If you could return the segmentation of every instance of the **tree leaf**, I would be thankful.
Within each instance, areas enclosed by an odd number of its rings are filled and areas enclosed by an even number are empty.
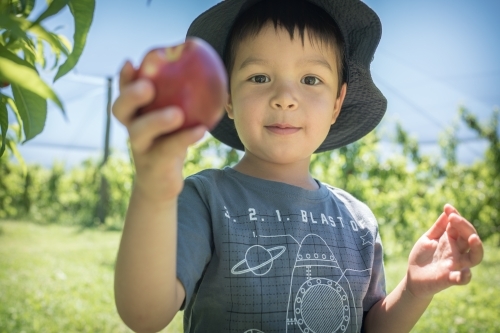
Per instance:
[[[47,18],[56,14],[60,11],[68,4],[69,0],[53,0],[49,5],[45,11],[33,22],[33,25],[39,24],[41,21]]]
[[[72,52],[72,50],[73,48],[71,43],[66,36],[61,34],[57,34],[53,33],[53,34],[55,38],[59,38],[60,43],[65,47],[67,52],[62,51],[67,55]]]
[[[13,36],[18,38],[25,39],[29,39],[25,31],[25,30],[31,22],[21,17],[17,17],[10,15],[5,14],[7,13],[0,13],[0,28],[7,29],[10,33],[9,38],[10,40]]]
[[[23,143],[28,141],[40,133],[41,133],[45,125],[47,110],[47,103],[45,99],[34,93],[28,90],[23,88],[16,84],[12,84],[12,89],[16,106],[21,117],[25,136],[25,140]]]
[[[14,100],[10,97],[6,95],[2,95],[6,100],[7,103],[11,108],[13,112],[16,117],[18,127],[11,126],[16,132],[18,141],[22,141],[22,125],[23,125],[21,116],[20,115]]]
[[[23,172],[23,176],[26,176],[27,172],[27,167],[24,160],[18,150],[17,147],[16,143],[12,140],[8,139],[6,141],[7,146],[11,151],[18,161],[21,167]]]
[[[17,84],[24,89],[28,90],[38,95],[44,99],[51,99],[58,105],[65,116],[65,112],[62,103],[54,92],[39,76],[35,69],[27,62],[19,58],[8,50],[4,46],[0,45],[0,78],[12,84]]]
[[[22,49],[24,56],[24,60],[25,60],[31,64],[33,66],[35,66],[35,63],[37,59],[36,51],[37,52],[36,48],[33,48],[30,43],[24,42],[22,44]]]
[[[35,58],[36,63],[40,64],[44,70],[46,67],[46,62],[44,54],[44,45],[42,40],[38,38],[37,43]]]
[[[64,54],[68,55],[68,53],[65,47],[61,42],[59,38],[58,38],[53,34],[44,29],[42,26],[37,24],[37,25],[32,26],[28,31],[34,34],[39,38],[43,39],[44,40],[50,45],[53,52],[56,56],[57,57],[59,57],[61,52],[66,53]]]
[[[77,63],[83,51],[88,33],[92,22],[95,6],[95,0],[69,0],[69,6],[75,22],[75,27],[73,39],[73,50],[66,60],[65,63],[60,66],[54,80],[55,81],[69,72]]]
[[[6,138],[8,127],[8,111],[6,105],[6,100],[5,102],[4,97],[1,93],[0,96],[0,132],[1,136],[0,157],[2,156],[5,150],[6,142]]]
[[[21,2],[23,5],[23,15],[24,17],[28,17],[34,7],[35,3],[35,0],[21,0]]]

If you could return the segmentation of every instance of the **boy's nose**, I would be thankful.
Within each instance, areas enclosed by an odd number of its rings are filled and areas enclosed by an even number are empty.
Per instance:
[[[283,88],[279,90],[278,90],[271,100],[272,107],[277,109],[284,110],[293,110],[297,108],[298,104],[292,93],[289,88]]]
[[[275,103],[274,106],[279,109],[287,110],[291,110],[295,109],[296,105],[295,103],[290,104],[286,103],[281,103],[283,104],[277,103]]]

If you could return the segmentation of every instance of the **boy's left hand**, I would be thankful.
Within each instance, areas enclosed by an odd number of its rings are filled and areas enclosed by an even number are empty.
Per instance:
[[[444,206],[444,211],[431,228],[417,241],[410,254],[407,276],[407,290],[414,296],[420,298],[431,298],[435,294],[453,285],[466,285],[471,279],[471,273],[470,268],[480,263],[483,257],[483,249],[482,242],[472,224],[460,215],[454,207],[448,204]]]

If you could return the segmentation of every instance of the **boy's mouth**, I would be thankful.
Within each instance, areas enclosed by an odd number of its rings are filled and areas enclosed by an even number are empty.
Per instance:
[[[278,134],[284,135],[291,134],[298,132],[301,128],[300,127],[296,127],[292,125],[284,123],[276,123],[264,127],[273,133]]]

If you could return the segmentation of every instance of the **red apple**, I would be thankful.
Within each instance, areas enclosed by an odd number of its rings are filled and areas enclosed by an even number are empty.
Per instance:
[[[9,82],[5,81],[1,81],[0,84],[0,88],[5,88],[9,86],[10,84]]]
[[[147,78],[152,82],[155,88],[155,98],[150,104],[138,110],[139,115],[173,105],[180,107],[185,115],[185,120],[180,129],[192,127],[202,124],[211,129],[216,126],[223,114],[223,108],[227,98],[227,73],[220,57],[210,44],[199,38],[188,38],[184,43],[176,46],[151,49],[145,56],[136,74],[136,78]]]

